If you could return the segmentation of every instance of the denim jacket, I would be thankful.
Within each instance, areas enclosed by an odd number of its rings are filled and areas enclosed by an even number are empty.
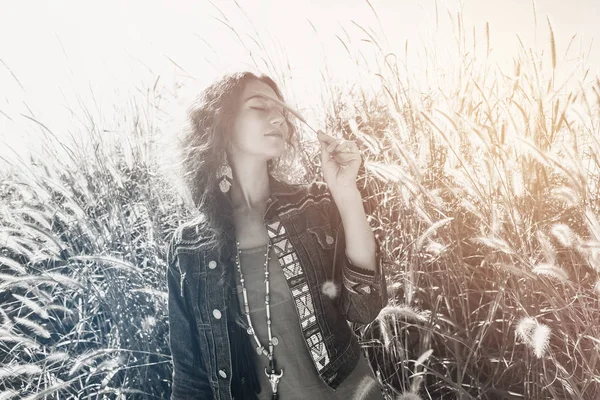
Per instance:
[[[309,184],[288,184],[277,180],[269,175],[271,193],[264,216],[265,225],[282,267],[293,298],[306,346],[321,380],[335,390],[352,371],[361,356],[361,350],[358,340],[347,321],[366,324],[374,320],[388,301],[380,249],[377,243],[375,272],[355,267],[346,255],[344,233],[339,212],[325,183],[316,181]],[[226,304],[228,296],[224,287],[218,283],[221,273],[216,254],[204,245],[205,241],[195,222],[190,220],[178,227],[167,247],[169,335],[173,366],[171,399],[231,399],[231,373],[232,369],[227,324]],[[322,291],[325,280],[333,280],[339,288],[337,297],[331,298]]]

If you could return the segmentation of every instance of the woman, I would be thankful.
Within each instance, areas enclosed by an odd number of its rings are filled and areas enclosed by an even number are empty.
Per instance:
[[[363,399],[382,399],[382,393],[347,321],[366,324],[372,321],[388,301],[378,246],[366,217],[356,179],[362,161],[355,143],[336,139],[319,131],[322,170],[325,181],[302,185],[285,183],[275,178],[273,160],[279,161],[295,137],[295,130],[284,107],[272,98],[283,100],[278,87],[270,78],[247,73],[228,74],[206,89],[188,111],[189,124],[180,143],[182,178],[200,217],[179,226],[168,246],[168,272],[170,343],[173,365],[172,399],[350,399],[359,393]]]

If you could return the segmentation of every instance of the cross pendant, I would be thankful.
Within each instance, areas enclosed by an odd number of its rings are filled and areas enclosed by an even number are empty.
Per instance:
[[[276,394],[279,381],[283,374],[283,369],[281,369],[281,372],[277,375],[273,369],[271,373],[267,373],[267,368],[265,368],[265,373],[266,375],[269,379],[271,386],[273,395],[274,394]]]

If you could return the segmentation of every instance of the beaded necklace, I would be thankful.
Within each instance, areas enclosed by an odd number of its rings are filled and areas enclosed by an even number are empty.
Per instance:
[[[242,287],[244,303],[244,310],[248,323],[247,333],[253,336],[257,344],[256,350],[258,354],[266,356],[269,360],[269,365],[270,373],[265,367],[265,373],[270,382],[272,391],[272,400],[278,400],[278,394],[277,389],[279,381],[283,374],[283,368],[280,373],[276,373],[276,362],[274,356],[274,346],[278,344],[278,339],[272,336],[271,327],[271,322],[269,294],[270,293],[268,265],[269,261],[269,254],[271,246],[270,238],[269,240],[265,256],[265,299],[267,322],[267,326],[269,341],[269,351],[267,352],[257,336],[253,327],[249,312],[248,298],[240,263],[240,253],[239,242],[236,241],[236,248],[237,252],[236,259],[236,263],[237,269],[240,275],[240,282]]]

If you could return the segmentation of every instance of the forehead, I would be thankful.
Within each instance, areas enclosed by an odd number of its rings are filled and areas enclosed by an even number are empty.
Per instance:
[[[252,80],[247,83],[242,93],[242,103],[254,95],[256,95],[256,92],[260,93],[264,93],[272,97],[278,98],[278,97],[274,90],[267,84],[261,81],[257,80]],[[257,99],[262,99],[259,97],[254,97]]]

